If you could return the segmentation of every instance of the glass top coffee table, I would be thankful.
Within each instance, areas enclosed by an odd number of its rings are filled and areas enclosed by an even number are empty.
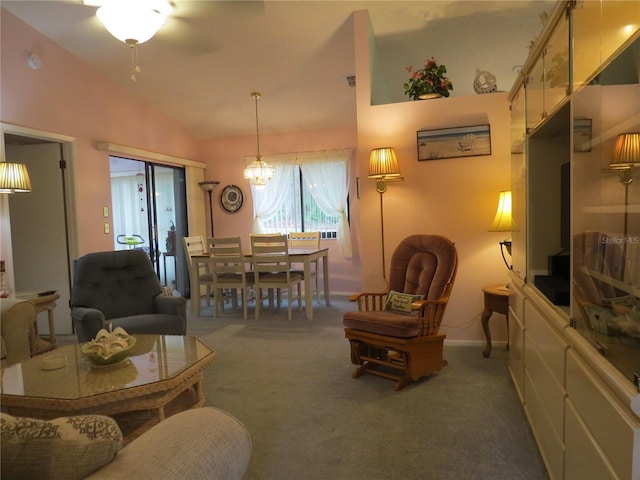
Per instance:
[[[59,348],[47,355],[36,356],[17,364],[6,366],[2,371],[0,402],[3,408],[13,415],[48,419],[63,416],[83,414],[101,414],[114,417],[121,427],[128,442],[154,424],[177,411],[202,406],[205,400],[202,388],[203,368],[215,359],[215,352],[194,336],[135,334],[136,343],[129,358],[120,364],[104,367],[94,366],[80,351],[80,343]],[[63,355],[64,365],[58,368],[46,360],[54,355]]]

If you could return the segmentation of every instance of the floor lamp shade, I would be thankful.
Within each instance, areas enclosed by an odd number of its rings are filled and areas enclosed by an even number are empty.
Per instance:
[[[0,193],[30,192],[32,187],[26,165],[20,163],[0,162]]]
[[[614,149],[614,154],[609,166],[611,168],[628,168],[640,165],[640,133],[623,133],[618,136]]]
[[[384,193],[386,190],[386,185],[385,180],[389,178],[400,177],[400,172],[399,165],[395,151],[395,149],[391,147],[384,147],[371,150],[369,162],[368,177],[377,180],[376,185],[376,190],[380,193]]]
[[[371,178],[384,178],[400,176],[400,171],[395,149],[391,147],[384,147],[382,148],[377,148],[372,150],[370,155],[368,176]]]

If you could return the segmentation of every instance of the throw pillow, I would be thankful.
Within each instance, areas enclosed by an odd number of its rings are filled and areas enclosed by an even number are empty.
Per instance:
[[[123,446],[123,437],[120,429],[113,418],[100,415],[83,415],[57,418],[52,420],[43,420],[12,416],[1,412],[0,417],[0,466],[3,480],[32,478],[40,480],[55,479],[75,480],[84,478],[111,461],[115,455]]]
[[[416,301],[424,298],[424,295],[408,294],[391,290],[388,295],[385,310],[406,315],[417,315],[417,311],[411,311],[411,304]]]

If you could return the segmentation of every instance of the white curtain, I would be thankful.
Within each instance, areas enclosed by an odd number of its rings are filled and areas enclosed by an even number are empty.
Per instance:
[[[285,200],[290,195],[291,179],[295,167],[296,157],[296,153],[266,156],[261,157],[267,163],[275,167],[275,173],[273,178],[264,187],[258,188],[252,184],[250,186],[254,209],[254,219],[252,229],[252,233],[263,233],[261,220],[270,218],[278,212]],[[254,160],[255,157],[248,159],[247,164]]]
[[[133,236],[133,234],[142,236],[145,241],[144,246],[148,246],[148,229],[145,177],[142,175],[136,176],[135,174],[121,177],[111,177],[112,204],[113,233],[115,242],[114,246],[116,250],[128,249],[129,246],[117,243],[119,235]],[[143,192],[139,191],[139,184],[143,184]]]
[[[312,194],[317,204],[324,213],[331,216],[341,215],[337,235],[339,250],[345,259],[350,259],[352,255],[352,246],[347,213],[347,201],[349,188],[348,181],[348,172],[351,156],[351,150],[335,150],[331,151],[309,152],[297,154],[298,160],[306,186]]]

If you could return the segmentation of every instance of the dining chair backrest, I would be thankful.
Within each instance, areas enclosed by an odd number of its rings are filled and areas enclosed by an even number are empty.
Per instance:
[[[214,283],[217,283],[218,277],[228,274],[238,274],[242,276],[246,276],[245,260],[240,237],[210,237],[208,240],[209,254],[211,255],[214,279]]]
[[[288,240],[286,235],[278,234],[255,234],[250,236],[253,269],[256,274],[264,273],[287,272],[290,270],[290,265],[288,253]]]
[[[203,255],[206,251],[204,240],[202,235],[198,235],[196,236],[186,236],[183,238],[183,242],[185,253],[187,260],[188,269],[191,275],[191,257],[195,255]]]
[[[314,232],[289,232],[289,248],[320,248],[320,231]]]

